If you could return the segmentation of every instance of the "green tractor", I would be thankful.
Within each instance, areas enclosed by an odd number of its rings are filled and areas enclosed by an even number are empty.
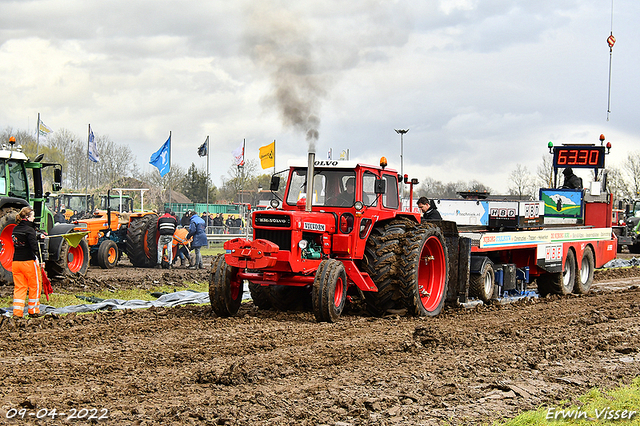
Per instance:
[[[15,147],[15,141],[10,137],[9,145],[3,144],[0,148],[0,285],[9,285],[13,283],[12,265],[14,249],[12,238],[12,232],[17,223],[16,216],[23,207],[31,206],[34,210],[39,233],[46,233],[47,237],[40,240],[41,259],[44,263],[49,277],[54,278],[70,275],[85,274],[89,265],[88,246],[84,239],[67,238],[72,231],[74,224],[54,224],[52,213],[46,205],[46,195],[43,191],[42,169],[53,167],[54,174],[53,191],[59,191],[62,186],[62,168],[60,164],[42,162],[43,154],[38,155],[32,162],[23,152],[20,146]],[[33,194],[29,191],[31,182]]]

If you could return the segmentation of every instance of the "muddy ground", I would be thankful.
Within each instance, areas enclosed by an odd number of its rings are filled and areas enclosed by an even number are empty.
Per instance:
[[[556,407],[595,386],[607,388],[626,383],[640,374],[640,269],[597,271],[594,292],[585,296],[551,297],[469,309],[447,308],[438,318],[370,317],[348,313],[336,324],[317,324],[311,313],[280,313],[257,310],[252,303],[244,303],[237,318],[217,319],[208,306],[104,312],[85,315],[49,316],[19,321],[5,318],[0,326],[0,424],[85,424],[89,415],[109,417],[99,423],[145,425],[165,424],[242,425],[403,425],[473,424],[508,417],[543,404]],[[90,270],[87,279],[66,283],[67,290],[134,286],[150,288],[160,283],[207,280],[207,271],[136,269],[125,263],[112,271]],[[33,420],[56,408],[57,419]],[[6,420],[23,408],[25,420]],[[75,412],[86,420],[66,419]]]

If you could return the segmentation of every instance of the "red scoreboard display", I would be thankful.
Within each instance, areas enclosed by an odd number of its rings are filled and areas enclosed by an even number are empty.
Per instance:
[[[575,145],[573,146],[560,146],[554,147],[553,158],[553,166],[559,168],[564,168],[568,167],[577,168],[604,168],[605,150],[605,146],[581,146]]]

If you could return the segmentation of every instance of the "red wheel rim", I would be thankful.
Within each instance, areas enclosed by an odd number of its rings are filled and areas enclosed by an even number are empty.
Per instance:
[[[230,287],[230,295],[232,299],[233,300],[237,300],[240,295],[241,295],[242,289],[242,280],[237,279],[235,276],[232,280],[231,278]]]
[[[73,273],[80,271],[84,263],[84,252],[80,244],[79,246],[73,247],[69,247],[67,258],[67,263],[69,271]]]
[[[4,269],[8,271],[12,271],[12,264],[14,251],[15,251],[12,238],[12,232],[16,225],[14,224],[10,224],[5,227],[0,235],[0,263]]]
[[[336,282],[334,296],[334,304],[337,308],[341,305],[344,294],[344,283],[342,277],[339,277],[337,281]]]
[[[444,290],[446,279],[446,266],[444,250],[440,241],[436,236],[430,236],[424,244],[420,257],[420,261],[418,269],[418,289],[420,300],[426,311],[431,312],[437,309],[444,295]]]

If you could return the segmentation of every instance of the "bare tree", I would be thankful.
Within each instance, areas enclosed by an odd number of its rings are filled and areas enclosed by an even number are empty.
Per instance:
[[[625,172],[626,172],[628,185],[629,195],[631,198],[636,199],[640,194],[640,151],[635,151],[637,152],[630,153],[627,159],[624,163],[622,167]]]
[[[535,185],[527,167],[517,163],[515,170],[514,168],[509,175],[510,186],[508,190],[510,195],[516,195],[522,199],[531,198],[535,189]]]
[[[553,169],[552,162],[553,158],[549,155],[542,155],[542,162],[538,165],[536,178],[535,185],[542,188],[551,188],[553,185]]]
[[[220,199],[226,200],[229,202],[239,202],[243,200],[242,193],[241,191],[249,191],[258,189],[256,184],[255,188],[248,186],[257,174],[257,160],[246,160],[244,167],[239,167],[234,164],[232,164],[228,171],[229,178],[222,177],[222,185],[219,191]]]

